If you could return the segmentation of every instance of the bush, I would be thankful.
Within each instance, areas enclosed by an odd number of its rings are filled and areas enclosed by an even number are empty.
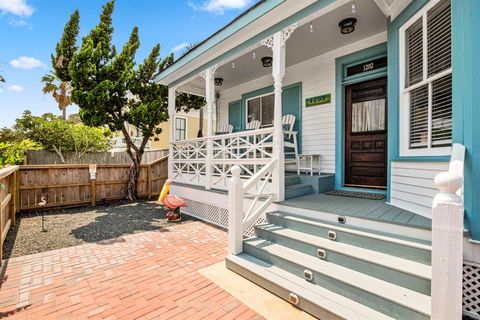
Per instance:
[[[24,153],[28,150],[37,150],[42,149],[40,145],[28,139],[26,139],[19,142],[0,142],[0,166],[13,165],[18,165],[23,163]]]

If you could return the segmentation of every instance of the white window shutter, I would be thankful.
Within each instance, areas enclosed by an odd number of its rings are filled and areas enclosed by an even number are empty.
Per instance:
[[[406,82],[405,86],[408,87],[419,82],[423,80],[423,32],[422,19],[420,19],[412,24],[406,31],[406,45],[406,54],[407,52],[406,61]]]
[[[450,0],[443,0],[430,10],[427,12],[427,25],[428,67],[428,77],[432,76],[450,68],[451,66],[451,7]]]

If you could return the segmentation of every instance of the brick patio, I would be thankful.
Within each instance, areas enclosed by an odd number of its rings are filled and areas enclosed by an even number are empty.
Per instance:
[[[19,319],[197,319],[260,319],[260,316],[206,278],[201,275],[197,270],[223,260],[226,253],[226,232],[201,222],[187,222],[157,231],[139,233],[126,236],[116,242],[103,244],[89,244],[10,259],[3,263],[4,273],[3,284],[0,290],[0,317]]]

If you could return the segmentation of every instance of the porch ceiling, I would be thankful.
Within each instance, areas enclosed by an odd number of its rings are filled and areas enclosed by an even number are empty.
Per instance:
[[[306,19],[299,22],[299,26],[294,32],[286,44],[286,63],[287,67],[294,65],[314,57],[385,31],[387,21],[385,16],[374,0],[356,1],[357,13],[352,15],[351,2],[337,8],[333,11],[312,20]],[[271,68],[264,68],[260,58],[273,55],[270,49],[259,44],[233,60],[226,62],[218,68],[216,76],[224,79],[223,85],[215,89],[220,92],[271,73]],[[358,20],[354,33],[346,35],[341,34],[338,24],[341,20],[353,16]],[[198,77],[183,86],[183,90],[200,93],[204,92],[204,80]],[[310,22],[313,27],[313,32],[310,32]],[[236,66],[232,69],[232,61]],[[255,51],[256,59],[252,57]]]

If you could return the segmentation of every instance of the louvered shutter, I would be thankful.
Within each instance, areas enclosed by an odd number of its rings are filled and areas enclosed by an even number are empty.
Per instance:
[[[432,147],[441,147],[450,146],[452,142],[452,76],[450,75],[441,78],[433,82],[432,95]]]
[[[420,19],[412,24],[406,31],[406,79],[406,87],[408,87],[423,80],[423,32],[422,19]]]
[[[248,101],[248,105],[247,114],[248,114],[247,123],[252,122],[250,121],[256,120],[260,121],[261,117],[261,109],[260,104],[261,106],[261,100],[260,98],[256,98]]]
[[[410,92],[410,141],[410,149],[428,148],[428,124],[429,120],[428,113],[428,85],[424,85],[424,86],[414,89]]]
[[[432,76],[450,68],[451,66],[451,7],[450,0],[442,1],[430,10],[427,15],[427,26],[428,31],[427,35],[428,55],[428,77]]]
[[[262,126],[265,126],[272,125],[274,120],[274,95],[270,95],[262,97]]]

